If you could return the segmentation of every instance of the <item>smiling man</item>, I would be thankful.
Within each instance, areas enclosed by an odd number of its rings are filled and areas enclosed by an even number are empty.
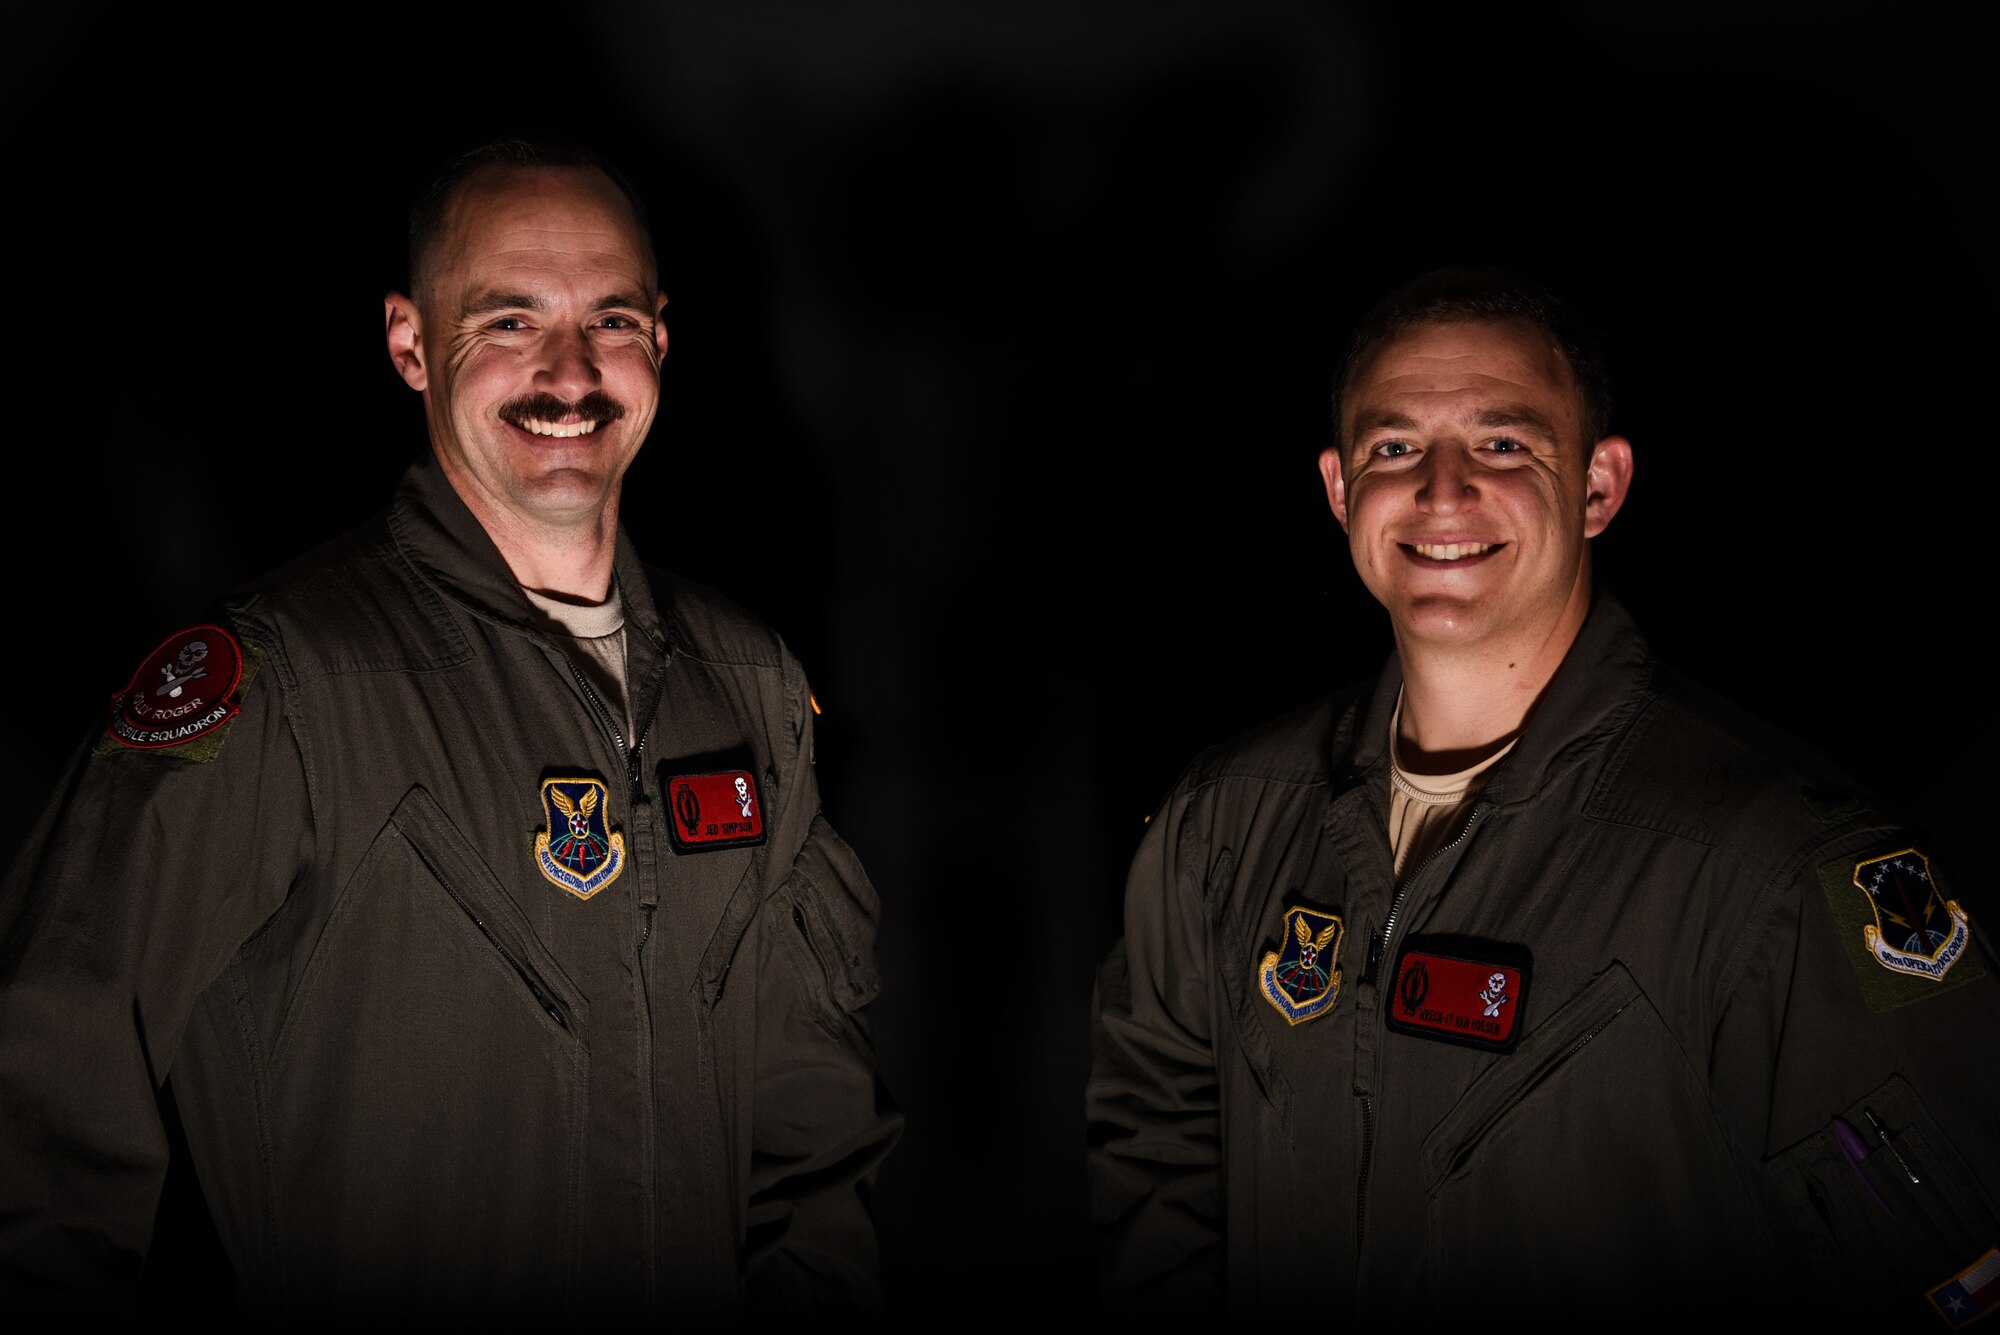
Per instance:
[[[874,994],[874,892],[818,809],[809,690],[798,664],[772,632],[718,596],[642,563],[618,522],[620,485],[653,420],[667,338],[647,227],[633,192],[580,151],[508,141],[468,154],[443,176],[411,216],[411,293],[386,299],[387,346],[397,373],[421,396],[433,448],[380,518],[227,601],[213,622],[177,632],[139,663],[0,893],[0,1286],[19,1304],[68,1312],[127,1303],[147,1257],[169,1147],[166,1085],[248,1310],[273,1317],[492,1315],[513,1321],[591,1316],[724,1323],[741,1315],[847,1315],[877,1306],[875,1249],[865,1194],[900,1125],[881,1092],[863,1009]]]
[[[1592,586],[1589,544],[1616,516],[1634,476],[1631,443],[1611,433],[1599,360],[1553,296],[1504,274],[1448,270],[1392,294],[1362,324],[1338,381],[1336,443],[1319,458],[1325,491],[1363,582],[1389,613],[1396,652],[1381,676],[1197,759],[1152,822],[1128,880],[1125,936],[1099,974],[1090,1161],[1111,1303],[1180,1324],[1207,1310],[1265,1329],[1285,1319],[1516,1314],[1618,1324],[1822,1308],[1959,1323],[2000,1303],[2000,1070],[1973,1053],[2000,1025],[2000,990],[1960,890],[1914,836],[1828,767],[1710,700],[1655,662],[1628,614]]]

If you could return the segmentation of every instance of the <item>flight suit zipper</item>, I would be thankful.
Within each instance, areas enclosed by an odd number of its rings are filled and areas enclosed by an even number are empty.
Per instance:
[[[649,1307],[657,1302],[658,1267],[657,1208],[657,1102],[652,1061],[654,1040],[648,946],[657,902],[646,883],[650,869],[642,865],[634,869],[639,881],[638,905],[641,917],[635,950],[640,992],[640,1019],[636,1062],[641,1089],[641,1126],[644,1242]],[[642,708],[633,712],[639,720],[637,741],[628,747],[626,738],[601,698],[574,661],[564,653],[563,658],[587,703],[624,760],[628,819],[635,825],[651,821],[650,803],[646,799],[643,781],[643,752],[650,733],[664,675],[664,664],[655,669]],[[632,830],[636,863],[639,830]],[[655,842],[648,824],[647,844]]]
[[[1404,878],[1394,895],[1380,934],[1371,939],[1363,983],[1374,988],[1378,982],[1378,966],[1387,954],[1408,895],[1422,877],[1438,859],[1464,842],[1488,808],[1476,801],[1458,834],[1427,856],[1414,873]],[[1374,1119],[1372,1093],[1361,1095],[1361,1151],[1357,1177],[1356,1218],[1356,1256],[1360,1255],[1364,1239],[1373,1145]]]

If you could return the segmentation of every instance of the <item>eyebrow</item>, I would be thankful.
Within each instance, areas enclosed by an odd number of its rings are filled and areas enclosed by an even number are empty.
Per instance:
[[[1549,440],[1554,440],[1558,437],[1554,425],[1544,416],[1523,405],[1508,405],[1483,411],[1474,418],[1474,424],[1482,428],[1519,429],[1536,433]]]
[[[1383,429],[1396,430],[1418,430],[1418,423],[1406,414],[1381,409],[1364,410],[1358,414],[1352,430],[1356,436]]]
[[[1488,429],[1515,429],[1531,431],[1550,439],[1556,439],[1555,427],[1545,416],[1524,405],[1513,404],[1482,410],[1471,419],[1471,425]],[[1407,414],[1385,409],[1363,410],[1357,417],[1353,429],[1356,437],[1378,430],[1414,431],[1421,429],[1420,424]]]
[[[475,293],[467,302],[461,314],[466,317],[475,317],[509,309],[546,310],[548,304],[543,298],[525,293],[492,290]],[[608,294],[598,299],[590,308],[594,312],[617,309],[648,310],[649,302],[632,292]]]

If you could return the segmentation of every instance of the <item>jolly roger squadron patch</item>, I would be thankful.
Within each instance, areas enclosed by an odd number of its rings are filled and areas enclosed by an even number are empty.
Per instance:
[[[1820,867],[1820,879],[1870,1008],[1881,1013],[1986,975],[1987,965],[1971,937],[1968,916],[1956,900],[1946,897],[1927,856],[1909,847],[1857,861],[1839,860]]]
[[[540,788],[547,829],[535,835],[534,851],[540,871],[550,882],[581,899],[587,899],[617,878],[623,869],[625,846],[622,834],[610,832],[608,818],[608,790],[602,781],[588,778],[545,779]]]
[[[204,624],[181,632],[162,643],[144,660],[130,682],[112,699],[108,729],[110,737],[126,747],[145,750],[179,747],[223,726],[240,711],[234,694],[244,674],[244,657],[238,642],[225,628]]]
[[[1342,975],[1335,965],[1345,935],[1341,917],[1305,908],[1292,908],[1285,913],[1281,950],[1265,954],[1258,968],[1259,989],[1265,998],[1293,1026],[1331,1009],[1339,993]]]

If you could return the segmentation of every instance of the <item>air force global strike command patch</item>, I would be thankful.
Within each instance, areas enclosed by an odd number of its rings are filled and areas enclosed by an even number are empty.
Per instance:
[[[534,852],[540,870],[548,881],[580,899],[587,899],[617,878],[623,868],[625,849],[623,835],[610,831],[607,810],[609,793],[603,782],[589,778],[545,779],[540,788],[547,829],[534,835]]]
[[[1258,986],[1265,999],[1294,1027],[1329,1010],[1337,999],[1342,978],[1337,966],[1338,953],[1344,939],[1344,927],[1340,916],[1304,908],[1286,910],[1279,951],[1265,953],[1258,968]]]
[[[1958,902],[1948,898],[1928,857],[1911,846],[1858,860],[1840,859],[1820,867],[1820,880],[1870,1009],[1882,1013],[1986,975],[1987,964],[1972,940],[1968,916]]]
[[[165,641],[143,661],[129,684],[112,698],[108,728],[109,735],[124,746],[145,751],[176,747],[219,729],[238,713],[240,706],[234,695],[243,674],[244,659],[240,645],[225,628],[204,624],[178,633]]]
[[[753,773],[745,769],[720,772],[669,776],[665,784],[671,819],[669,823],[674,848],[681,853],[696,853],[718,848],[762,844],[765,834],[762,803]]]

